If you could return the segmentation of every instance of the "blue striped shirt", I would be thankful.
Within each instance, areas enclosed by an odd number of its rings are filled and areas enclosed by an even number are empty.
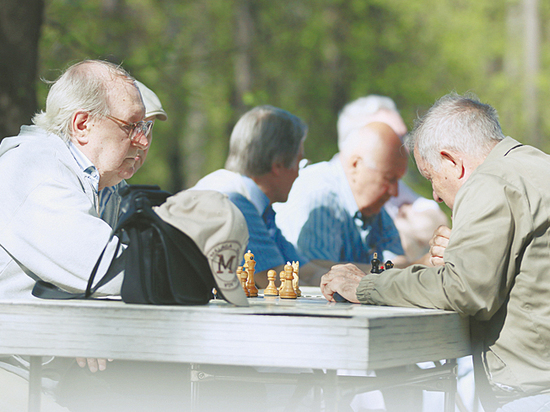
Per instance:
[[[191,189],[204,190],[215,190],[227,194],[229,198],[239,209],[244,215],[249,230],[249,242],[247,248],[254,254],[256,262],[255,270],[259,272],[270,269],[290,261],[299,261],[302,267],[309,261],[298,254],[294,246],[286,240],[275,222],[275,213],[270,205],[270,201],[253,180],[245,176],[227,170],[221,169],[210,174],[203,178]]]
[[[319,259],[344,262],[369,263],[375,251],[382,260],[391,259],[398,255],[404,254],[398,232],[391,218],[383,208],[377,215],[366,218],[361,216],[340,162],[337,157],[329,162],[321,162],[302,169],[290,192],[287,202],[274,205],[277,214],[276,222],[286,239],[295,245],[299,253],[312,260]]]

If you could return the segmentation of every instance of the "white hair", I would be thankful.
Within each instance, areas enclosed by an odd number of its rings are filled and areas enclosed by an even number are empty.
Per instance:
[[[388,97],[373,94],[368,96],[359,98],[351,102],[344,106],[339,115],[337,123],[338,139],[338,145],[340,149],[343,142],[349,135],[351,131],[365,125],[365,117],[372,115],[382,109],[385,109],[397,112],[396,106],[393,100]]]
[[[497,111],[491,106],[480,102],[478,98],[472,94],[462,96],[455,93],[451,93],[439,99],[428,111],[424,116],[416,121],[414,129],[407,138],[406,144],[411,153],[416,149],[419,156],[423,159],[435,170],[439,170],[441,159],[439,154],[442,149],[449,149],[475,157],[480,158],[488,155],[494,145],[505,138],[503,134],[499,123]]]
[[[57,80],[53,82],[48,94],[46,104],[46,109],[36,114],[32,120],[34,124],[66,140],[70,139],[72,116],[76,111],[81,110],[89,112],[92,117],[104,116],[110,113],[108,96],[110,83],[113,79],[121,79],[131,82],[135,80],[121,67],[109,62],[97,60],[85,60],[69,67]]]

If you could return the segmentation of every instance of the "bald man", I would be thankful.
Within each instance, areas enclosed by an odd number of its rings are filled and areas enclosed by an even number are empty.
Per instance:
[[[277,224],[286,238],[307,258],[337,262],[353,262],[370,271],[370,262],[375,252],[381,260],[393,260],[405,265],[400,236],[392,220],[383,207],[390,197],[398,195],[398,181],[407,171],[407,154],[398,135],[387,123],[375,122],[352,131],[341,147],[339,153],[331,161],[318,163],[302,169],[292,188],[286,203],[273,205],[277,213]]]

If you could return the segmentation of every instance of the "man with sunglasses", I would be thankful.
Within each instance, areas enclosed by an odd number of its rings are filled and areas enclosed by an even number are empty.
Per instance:
[[[99,217],[99,192],[132,176],[138,167],[139,153],[148,149],[152,121],[144,121],[145,110],[142,98],[133,78],[119,66],[103,61],[83,61],[68,68],[62,76],[54,82],[48,94],[45,110],[34,116],[32,126],[23,126],[18,136],[4,139],[0,147],[0,190],[3,194],[0,211],[0,299],[33,299],[31,291],[37,279],[42,279],[70,292],[84,291],[90,273],[109,238],[112,227]],[[119,276],[99,291],[102,295],[119,294],[121,280]],[[99,272],[105,273],[114,254],[115,246],[114,242],[105,250],[108,257],[100,267]]]

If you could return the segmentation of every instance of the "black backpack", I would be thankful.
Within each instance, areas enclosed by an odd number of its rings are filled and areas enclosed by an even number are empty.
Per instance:
[[[161,205],[171,194],[161,190],[158,186],[130,185],[121,189],[121,213],[118,224],[111,234],[111,239],[115,236],[119,238],[115,257],[122,241],[128,245],[123,254],[124,277],[121,290],[122,300],[127,303],[181,305],[199,305],[208,303],[213,296],[212,291],[216,284],[206,257],[192,239],[184,233],[161,219],[151,207]],[[99,257],[89,278],[86,291],[82,293],[72,293],[65,291],[50,283],[40,280],[36,282],[32,294],[37,297],[47,299],[88,299],[102,286],[119,274],[110,267],[106,274],[94,286],[94,280],[107,245]]]

